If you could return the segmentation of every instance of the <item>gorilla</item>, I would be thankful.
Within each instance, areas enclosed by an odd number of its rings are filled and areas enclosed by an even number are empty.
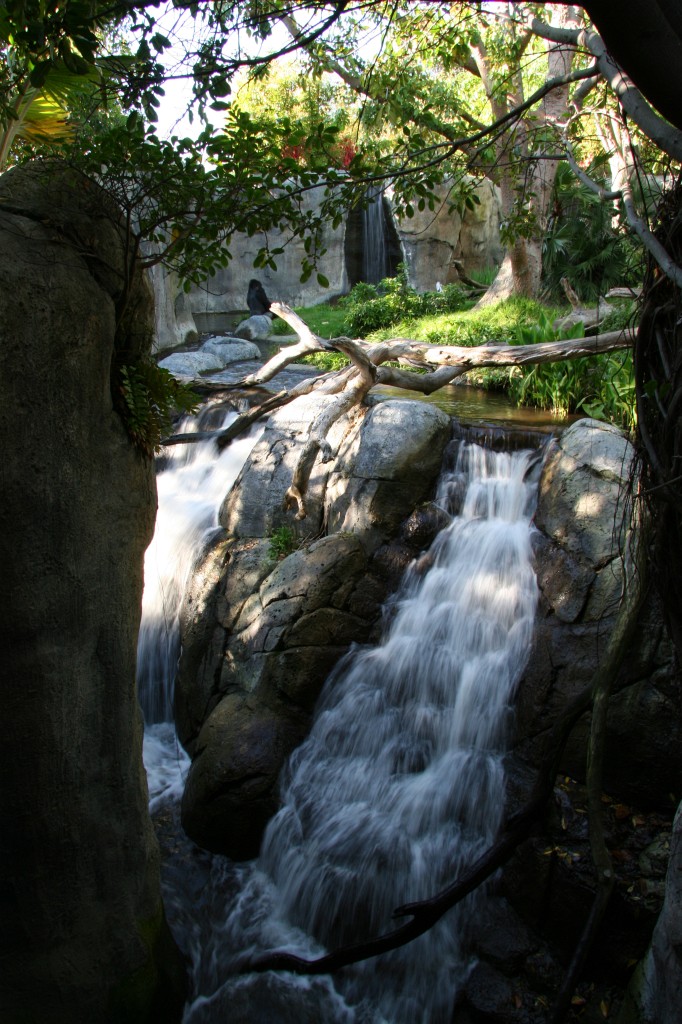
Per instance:
[[[249,310],[252,315],[260,315],[269,313],[270,302],[260,281],[256,279],[251,279],[248,286],[247,299],[247,305]]]

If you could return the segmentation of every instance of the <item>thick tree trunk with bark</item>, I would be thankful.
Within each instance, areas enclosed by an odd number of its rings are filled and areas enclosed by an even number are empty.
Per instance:
[[[494,282],[479,302],[479,306],[485,306],[514,295],[535,298],[540,294],[542,271],[542,250],[558,162],[554,159],[536,158],[537,146],[533,138],[533,130],[523,120],[515,125],[513,137],[501,136],[496,140],[497,170],[503,220],[512,222],[518,214],[517,205],[521,196],[532,229],[519,234],[511,244]],[[523,102],[523,89],[519,78],[515,91],[508,91],[502,99],[499,84],[493,80],[491,67],[483,45],[481,41],[472,50],[496,120],[508,114],[512,107]],[[536,115],[545,127],[554,128],[565,118],[568,107],[569,86],[566,84],[551,91],[544,97]],[[566,43],[556,43],[548,46],[547,65],[547,80],[560,79],[570,73],[575,47]],[[564,8],[546,5],[553,26],[576,29],[579,23],[577,9],[571,6]],[[511,154],[511,146],[523,156],[521,166]]]

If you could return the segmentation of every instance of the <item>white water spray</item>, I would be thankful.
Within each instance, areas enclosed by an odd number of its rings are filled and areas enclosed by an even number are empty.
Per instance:
[[[194,565],[217,527],[220,503],[231,487],[255,441],[255,436],[235,441],[220,452],[212,441],[175,446],[169,449],[164,468],[157,474],[158,509],[154,536],[145,554],[142,614],[138,646],[137,669],[138,691],[146,725],[144,751],[152,810],[160,800],[179,799],[189,760],[177,743],[172,723],[174,683],[180,649],[179,621],[183,598]],[[190,433],[202,428],[195,417],[184,419],[177,432]],[[230,411],[214,428],[226,427],[237,415]]]

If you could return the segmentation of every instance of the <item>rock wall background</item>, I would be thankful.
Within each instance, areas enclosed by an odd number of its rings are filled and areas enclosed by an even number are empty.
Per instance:
[[[193,287],[188,296],[179,291],[176,276],[161,267],[153,268],[153,278],[157,304],[156,351],[165,351],[192,342],[202,333],[219,333],[227,331],[245,314],[248,281],[255,276],[261,280],[270,299],[283,301],[292,306],[310,306],[349,292],[346,244],[346,225],[344,221],[336,230],[329,225],[322,233],[321,246],[327,250],[320,258],[318,269],[329,281],[329,287],[323,290],[312,276],[305,284],[300,281],[302,261],[306,255],[302,240],[287,241],[286,233],[270,232],[267,240],[271,248],[284,245],[284,252],[277,257],[277,271],[267,268],[254,271],[253,261],[265,239],[263,235],[235,235],[230,242],[231,262],[202,285]],[[446,284],[457,280],[453,259],[461,260],[466,273],[482,270],[499,264],[503,254],[499,234],[499,207],[496,189],[485,179],[474,191],[479,201],[461,215],[448,209],[449,187],[447,183],[437,189],[440,201],[435,210],[416,211],[413,217],[394,221],[403,259],[408,267],[410,283],[418,290],[435,289],[437,283]],[[305,209],[315,212],[322,200],[322,188],[306,193],[302,201]]]

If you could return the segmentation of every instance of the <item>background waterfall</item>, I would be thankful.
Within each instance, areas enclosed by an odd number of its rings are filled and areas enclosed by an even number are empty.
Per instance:
[[[368,283],[376,284],[389,275],[389,266],[386,236],[385,216],[383,193],[380,189],[369,194],[369,201],[367,207],[362,212],[363,249],[362,254],[362,280]]]
[[[391,610],[385,638],[379,648],[352,653],[327,683],[310,737],[292,756],[284,782],[282,808],[268,829],[259,860],[251,867],[216,858],[200,884],[202,912],[198,914],[195,879],[190,907],[178,875],[167,882],[167,906],[173,927],[195,962],[195,994],[184,1019],[192,1024],[217,1024],[227,1016],[235,1022],[260,1020],[405,1024],[444,1024],[451,1019],[453,995],[468,970],[462,942],[476,897],[445,917],[435,929],[410,946],[347,970],[339,979],[293,979],[287,975],[228,977],[246,954],[282,946],[309,958],[327,948],[391,930],[395,906],[429,896],[450,882],[492,842],[500,823],[504,804],[503,753],[514,688],[526,662],[531,641],[537,593],[530,555],[530,522],[535,496],[531,453],[496,454],[462,444],[456,469],[443,480],[441,499],[456,515],[421,564],[413,569]]]

